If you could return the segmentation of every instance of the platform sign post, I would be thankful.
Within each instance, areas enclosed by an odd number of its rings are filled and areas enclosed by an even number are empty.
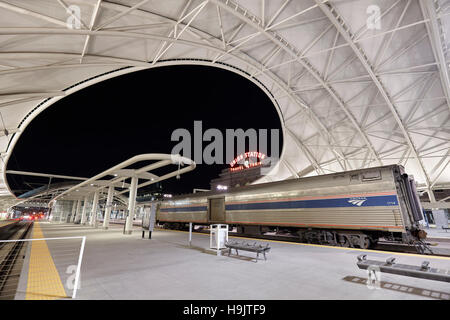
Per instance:
[[[192,223],[191,221],[189,224],[189,246],[191,246],[192,242],[192,226],[193,228]]]
[[[129,214],[127,209],[126,212],[124,209],[124,215],[123,215],[125,219],[125,222],[123,226],[123,232],[125,235],[126,231],[126,227]]]
[[[154,229],[155,224],[156,220],[156,215],[157,203],[153,203],[148,207],[144,207],[144,211],[142,219],[142,238],[146,237],[145,236],[145,231],[149,231],[149,239],[151,239],[151,235]]]
[[[146,207],[145,206],[144,211],[142,218],[142,238],[146,237],[145,236],[145,231],[149,231],[150,225],[150,208]]]

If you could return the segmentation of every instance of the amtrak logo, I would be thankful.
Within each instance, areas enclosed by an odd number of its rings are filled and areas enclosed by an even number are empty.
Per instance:
[[[352,204],[357,206],[361,206],[366,200],[367,202],[367,199],[351,199],[347,201]]]

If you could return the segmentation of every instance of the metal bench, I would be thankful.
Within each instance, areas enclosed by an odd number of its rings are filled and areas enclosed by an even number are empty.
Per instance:
[[[441,228],[447,232],[449,229],[450,231],[450,228],[448,227],[441,226],[443,227]]]
[[[228,256],[230,256],[232,249],[236,249],[236,255],[239,255],[239,250],[254,252],[257,254],[255,263],[256,262],[257,262],[259,258],[259,254],[263,254],[264,258],[265,261],[266,259],[266,255],[270,250],[269,243],[265,246],[257,243],[258,242],[254,242],[253,244],[242,242],[232,241],[224,243],[226,244],[224,245],[229,249]]]
[[[400,264],[395,263],[395,258],[391,257],[384,262],[375,260],[367,260],[367,255],[363,254],[357,257],[357,266],[361,269],[368,269],[374,271],[418,278],[424,279],[431,280],[441,281],[450,283],[450,275],[449,270],[435,268],[431,268],[428,261],[423,261],[421,266],[410,265]]]

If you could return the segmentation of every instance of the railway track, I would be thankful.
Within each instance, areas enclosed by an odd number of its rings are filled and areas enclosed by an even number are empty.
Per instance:
[[[14,299],[25,255],[26,246],[24,242],[19,241],[15,242],[0,242],[0,300],[9,300]],[[19,240],[27,238],[33,224],[32,222],[19,222],[19,228],[18,228],[11,232],[7,240]]]

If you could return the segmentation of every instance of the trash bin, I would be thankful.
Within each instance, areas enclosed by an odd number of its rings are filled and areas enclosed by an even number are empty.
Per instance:
[[[225,244],[228,240],[228,225],[226,224],[214,224],[210,226],[210,248],[219,250],[225,248]]]

